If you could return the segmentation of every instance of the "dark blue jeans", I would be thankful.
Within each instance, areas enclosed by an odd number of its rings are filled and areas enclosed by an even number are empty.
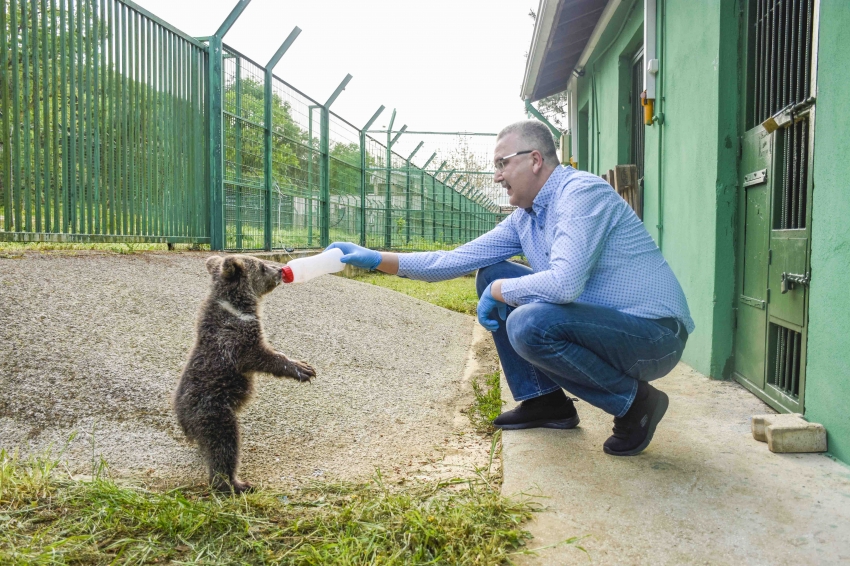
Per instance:
[[[515,307],[508,306],[507,321],[499,321],[499,328],[493,335],[504,373],[514,399],[518,401],[540,396],[561,388],[581,399],[617,417],[622,417],[629,409],[635,397],[639,381],[650,381],[667,375],[680,360],[685,344],[672,330],[652,320],[633,316],[607,307],[578,303],[560,304],[532,303]],[[479,297],[488,284],[498,279],[516,278],[533,272],[527,267],[509,262],[503,262],[478,270],[476,286]]]

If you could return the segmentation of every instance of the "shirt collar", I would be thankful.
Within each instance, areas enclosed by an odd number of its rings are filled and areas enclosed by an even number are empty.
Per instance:
[[[562,178],[566,171],[566,167],[558,165],[550,175],[546,182],[540,190],[534,200],[530,209],[525,209],[527,213],[531,214],[532,212],[536,215],[546,208],[554,196],[557,188],[561,183]]]

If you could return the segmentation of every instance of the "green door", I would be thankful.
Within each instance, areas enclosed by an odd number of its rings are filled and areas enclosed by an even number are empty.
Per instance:
[[[747,128],[742,137],[739,188],[738,263],[734,378],[779,411],[804,412],[808,287],[810,277],[810,215],[812,194],[811,171],[815,107],[814,92],[815,0],[750,0],[746,15],[745,92],[743,120]]]

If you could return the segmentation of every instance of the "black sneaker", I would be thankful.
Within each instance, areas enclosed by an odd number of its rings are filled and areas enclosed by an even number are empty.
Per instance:
[[[548,394],[523,401],[515,408],[502,414],[493,421],[493,425],[497,428],[508,430],[535,428],[572,429],[578,425],[580,420],[572,401],[561,389]]]
[[[637,395],[631,407],[623,417],[614,419],[613,435],[606,440],[603,446],[604,452],[611,455],[622,456],[636,455],[645,449],[649,445],[657,425],[663,417],[669,405],[669,398],[664,392],[656,389],[645,382],[639,382]]]

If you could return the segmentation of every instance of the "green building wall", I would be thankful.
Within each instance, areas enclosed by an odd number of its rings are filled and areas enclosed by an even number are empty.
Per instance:
[[[850,77],[846,71],[850,60],[850,43],[846,38],[846,30],[850,28],[850,9],[844,0],[822,0],[819,39],[813,175],[811,285],[810,289],[808,351],[805,398],[807,419],[826,426],[830,454],[850,464],[850,96]]]
[[[738,16],[734,1],[700,2],[660,0],[658,14],[660,77],[656,113],[663,113],[663,123],[645,127],[644,221],[684,288],[697,329],[690,339],[682,360],[701,372],[719,378],[727,377],[732,351],[734,272],[734,221],[737,174],[737,66]],[[578,110],[587,112],[588,128],[579,128],[579,145],[586,150],[587,158],[578,167],[599,174],[628,161],[630,110],[628,102],[628,73],[633,55],[642,44],[643,1],[624,2],[607,27],[578,82]]]
[[[646,127],[644,221],[684,287],[697,328],[689,341],[683,360],[699,371],[716,378],[728,378],[733,354],[735,267],[735,224],[738,180],[740,4],[734,0],[695,2],[688,0],[659,0],[658,28],[661,69],[655,112],[663,115],[663,123]],[[850,44],[843,35],[850,26],[850,10],[844,0],[822,0],[820,7],[816,124],[813,170],[812,271],[805,398],[807,419],[827,427],[830,454],[850,464],[850,219],[850,76],[846,71],[850,58]],[[642,43],[643,1],[624,2],[607,27],[578,84],[580,168],[599,174],[628,161],[630,112],[627,95],[631,58]]]

